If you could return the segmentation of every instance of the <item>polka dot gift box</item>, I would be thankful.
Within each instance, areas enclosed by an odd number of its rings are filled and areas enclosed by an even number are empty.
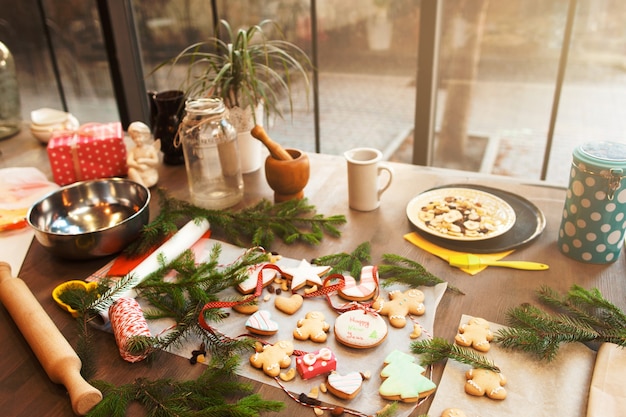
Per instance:
[[[90,123],[81,126],[77,131],[64,131],[54,132],[47,146],[47,150],[54,180],[58,185],[65,185],[84,180],[122,176],[127,175],[127,166],[126,161],[127,153],[121,123]]]
[[[622,181],[626,174],[626,145],[612,142],[597,142],[582,145],[574,150],[569,183],[558,239],[559,248],[562,253],[578,261],[600,264],[614,262],[618,258],[623,246],[626,227],[626,181]]]

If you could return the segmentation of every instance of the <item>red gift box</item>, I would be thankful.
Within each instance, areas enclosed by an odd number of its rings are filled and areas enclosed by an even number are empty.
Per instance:
[[[127,151],[124,141],[124,136],[121,123],[90,123],[81,126],[78,130],[54,132],[47,146],[48,157],[51,165],[54,181],[61,186],[85,180],[121,176],[125,176],[127,172]]]

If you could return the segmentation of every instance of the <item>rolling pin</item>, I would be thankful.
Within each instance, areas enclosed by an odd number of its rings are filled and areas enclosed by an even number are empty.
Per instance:
[[[262,142],[266,146],[270,153],[273,158],[280,160],[292,160],[293,158],[284,148],[270,138],[265,131],[261,125],[255,125],[250,132],[252,136]]]
[[[80,373],[82,364],[80,359],[37,300],[23,280],[12,276],[10,264],[0,261],[0,301],[8,311],[49,377],[53,382],[63,384],[66,388],[69,394],[73,410],[77,415],[85,415],[102,400],[101,392],[84,380]]]

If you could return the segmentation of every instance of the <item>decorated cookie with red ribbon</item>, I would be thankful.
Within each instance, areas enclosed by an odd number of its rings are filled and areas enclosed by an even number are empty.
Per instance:
[[[254,292],[257,286],[259,278],[259,273],[261,274],[262,284],[263,288],[271,284],[277,275],[277,270],[268,268],[262,269],[268,263],[260,263],[262,264],[253,265],[248,268],[247,273],[247,278],[242,282],[237,285],[237,289],[243,294],[249,294]]]
[[[361,271],[360,280],[356,281],[351,275],[345,275],[345,284],[342,288],[338,290],[338,295],[344,299],[351,301],[365,301],[373,298],[377,294],[379,278],[377,268],[374,266],[364,266]]]
[[[307,353],[296,358],[296,369],[301,377],[306,380],[322,374],[326,374],[336,369],[337,362],[334,353],[327,347],[312,353]]]
[[[316,285],[321,287],[322,284],[321,277],[331,269],[329,266],[320,266],[312,265],[307,261],[304,258],[296,268],[288,267],[283,267],[282,270],[284,276],[291,281],[291,287],[292,291],[295,291],[306,285]]]
[[[380,315],[368,310],[360,309],[355,309],[343,313],[335,320],[334,329],[335,338],[339,342],[347,346],[355,348],[370,348],[379,345],[387,337],[388,329],[386,322]]]

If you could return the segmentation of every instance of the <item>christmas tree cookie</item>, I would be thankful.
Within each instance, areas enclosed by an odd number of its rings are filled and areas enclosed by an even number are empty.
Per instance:
[[[416,402],[420,399],[429,395],[435,391],[436,385],[429,379],[424,376],[425,369],[415,362],[415,357],[409,354],[394,349],[385,359],[385,365],[380,374],[384,380],[379,388],[379,392],[382,397],[388,400],[407,402]]]

